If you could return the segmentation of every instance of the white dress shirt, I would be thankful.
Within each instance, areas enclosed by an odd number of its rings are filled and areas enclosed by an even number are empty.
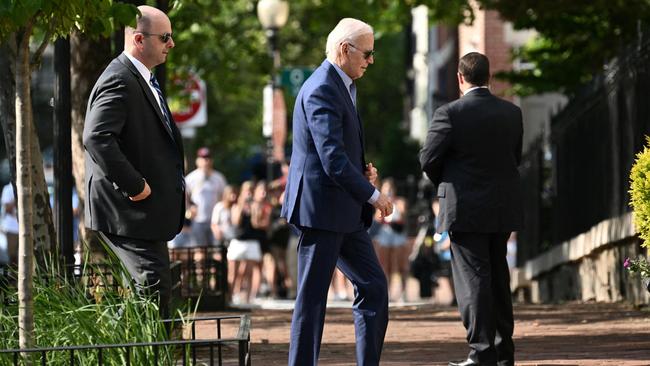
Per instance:
[[[149,87],[151,91],[159,106],[161,112],[165,115],[165,110],[160,101],[158,93],[155,88],[151,85],[150,80],[151,76],[151,72],[144,64],[127,52],[123,50],[123,52],[127,57],[133,64],[142,76]]]
[[[487,86],[475,86],[468,89],[468,90],[463,93],[463,97],[464,96],[471,92],[475,90],[482,89],[489,89],[489,87]]]

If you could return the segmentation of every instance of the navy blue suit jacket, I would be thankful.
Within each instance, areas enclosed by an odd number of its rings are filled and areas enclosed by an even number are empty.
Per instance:
[[[364,175],[365,165],[363,148],[363,132],[360,118],[341,78],[332,64],[326,59],[305,82],[296,99],[293,116],[293,147],[282,215],[293,225],[337,232],[347,233],[359,230],[369,226],[372,219],[373,207],[367,202],[375,190]]]

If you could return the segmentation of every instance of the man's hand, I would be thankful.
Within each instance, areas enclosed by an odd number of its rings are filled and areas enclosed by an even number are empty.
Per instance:
[[[393,210],[393,206],[390,200],[386,195],[382,194],[380,194],[377,200],[373,205],[375,208],[379,210],[382,218],[384,218],[392,214]]]
[[[142,192],[135,196],[128,198],[132,201],[140,201],[145,199],[151,194],[151,190],[150,187],[146,181]]]
[[[366,165],[366,169],[364,173],[364,174],[368,180],[372,185],[376,185],[376,181],[378,176],[377,169],[371,164],[373,163],[369,163],[367,164]]]

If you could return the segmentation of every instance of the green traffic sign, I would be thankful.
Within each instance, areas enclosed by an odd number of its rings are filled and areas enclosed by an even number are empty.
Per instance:
[[[291,95],[295,97],[298,93],[301,87],[304,82],[313,72],[315,68],[307,67],[294,67],[290,68],[286,68],[282,69],[281,76],[281,85],[288,90]]]

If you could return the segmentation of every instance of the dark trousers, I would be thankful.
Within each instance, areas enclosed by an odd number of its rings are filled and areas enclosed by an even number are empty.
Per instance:
[[[137,292],[145,296],[156,296],[159,300],[159,304],[161,317],[166,318],[169,316],[169,305],[171,294],[171,282],[170,263],[168,250],[166,242],[155,242],[136,239],[119,236],[107,233],[100,232],[100,236],[121,261],[125,268],[133,279],[135,283]]]
[[[512,338],[514,326],[509,270],[506,259],[508,233],[479,233],[451,232],[452,270],[457,301],[463,323],[467,331],[467,339],[470,349],[469,358],[483,365],[492,365],[507,366],[514,365],[514,344]]]
[[[335,267],[339,268],[354,285],[355,293],[353,312],[355,327],[357,365],[378,365],[388,321],[388,303],[387,280],[378,260],[367,232],[363,230],[347,234],[304,228],[301,232],[298,249],[298,269],[297,296],[291,326],[290,346],[288,364],[292,366],[304,366],[317,365],[324,323],[328,290]]]

